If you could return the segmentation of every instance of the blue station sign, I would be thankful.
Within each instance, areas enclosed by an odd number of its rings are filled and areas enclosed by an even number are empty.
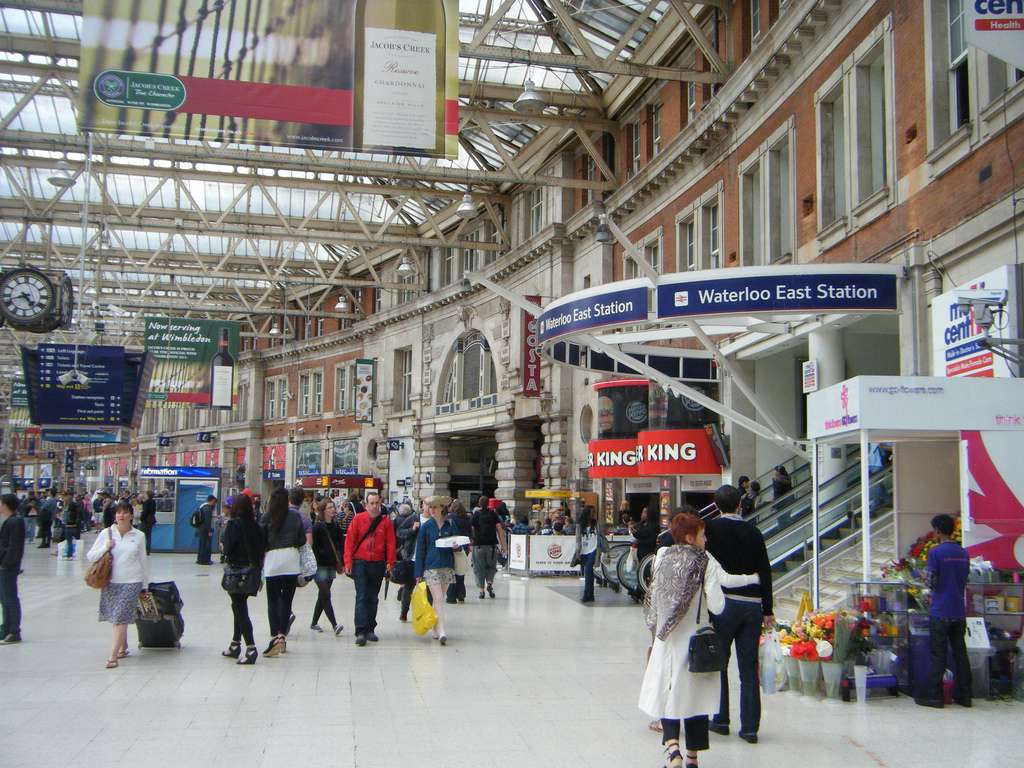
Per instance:
[[[603,327],[647,321],[648,317],[648,292],[652,286],[647,280],[630,280],[574,293],[547,306],[537,319],[539,341],[543,343],[567,335]]]
[[[219,478],[221,474],[221,468],[173,466],[144,466],[139,469],[139,478]]]
[[[664,276],[657,287],[658,318],[697,317],[701,316],[800,313],[868,312],[895,311],[898,307],[898,268],[884,265],[853,269],[849,265],[762,268],[737,268]]]

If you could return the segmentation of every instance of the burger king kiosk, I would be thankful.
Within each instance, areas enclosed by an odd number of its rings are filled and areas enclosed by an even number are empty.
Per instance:
[[[622,523],[617,512],[623,500],[627,502],[631,519],[638,520],[642,511],[656,500],[664,521],[679,505],[688,504],[699,510],[711,502],[713,493],[722,482],[722,467],[727,464],[726,451],[715,414],[692,400],[669,393],[662,386],[641,378],[627,378],[597,383],[594,388],[598,395],[598,438],[588,443],[588,474],[591,479],[600,481],[606,524],[613,526]],[[717,396],[717,381],[686,382],[711,397]]]

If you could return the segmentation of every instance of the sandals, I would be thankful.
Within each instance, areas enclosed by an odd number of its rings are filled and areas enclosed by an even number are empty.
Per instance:
[[[685,758],[685,766],[690,767],[694,766],[698,766],[698,754],[695,752],[687,751]]]
[[[126,648],[120,651],[117,655],[117,659],[123,659],[130,656],[130,651]]]
[[[107,660],[106,665],[106,669],[113,669],[119,667],[118,662],[116,658],[112,658]]]
[[[679,747],[679,742],[676,740],[670,740],[664,744],[665,758],[665,768],[683,768],[683,757]]]
[[[652,720],[648,725],[648,729],[653,732],[660,733],[663,731],[662,725],[660,720]]]

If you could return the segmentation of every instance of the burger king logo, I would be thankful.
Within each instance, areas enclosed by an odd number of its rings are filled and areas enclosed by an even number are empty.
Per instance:
[[[548,557],[554,560],[558,559],[562,554],[562,546],[556,543],[550,545],[547,550]]]

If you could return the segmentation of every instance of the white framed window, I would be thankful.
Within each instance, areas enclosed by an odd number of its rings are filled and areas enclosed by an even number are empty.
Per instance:
[[[316,328],[315,333],[316,337],[320,337],[324,335],[325,327],[325,319],[321,317],[316,319]]]
[[[238,406],[235,411],[238,421],[247,421],[249,416],[249,396],[250,386],[246,381],[239,384],[238,393]]]
[[[623,270],[623,279],[636,279],[639,275],[639,266],[633,257],[627,254],[628,255],[624,255]]]
[[[845,215],[847,208],[846,183],[846,123],[845,90],[841,81],[818,102],[818,145],[820,196],[819,208],[819,229],[824,229],[835,223]]]
[[[343,414],[347,413],[347,391],[346,387],[347,373],[347,365],[339,365],[335,367],[334,388],[334,400],[333,409],[335,414]]]
[[[795,181],[791,159],[793,155],[795,143],[795,120],[791,118],[759,146],[757,150],[741,162],[739,173],[740,201],[740,264],[748,266],[792,260],[796,223],[794,217]]]
[[[651,106],[650,114],[652,143],[652,156],[658,155],[662,148],[662,128],[661,124],[662,118],[662,103],[657,103]]]
[[[544,215],[543,206],[544,204],[543,187],[537,187],[527,192],[527,199],[529,230],[529,236],[533,236],[540,232],[543,227],[544,221]]]
[[[483,224],[480,230],[480,241],[484,243],[492,243],[496,242],[496,228],[493,222],[488,218]],[[484,267],[494,262],[498,256],[498,252],[493,250],[482,250],[482,260]]]
[[[440,262],[440,287],[445,287],[450,285],[455,281],[456,275],[456,258],[455,249],[450,247],[445,247],[441,249]]]
[[[761,15],[760,0],[749,0],[750,8],[750,18],[751,40],[754,41],[759,38],[761,31]]]
[[[299,377],[299,416],[306,416],[310,414],[311,402],[311,378],[310,374],[301,374]]]
[[[282,377],[278,379],[277,387],[278,393],[278,418],[282,419],[287,418],[289,409],[288,402],[293,395],[290,389],[289,381],[287,377]]]
[[[479,402],[474,406],[474,401],[496,394],[496,375],[490,348],[486,338],[477,331],[471,331],[456,341],[442,380],[439,403],[446,404],[461,401],[469,401],[469,407],[480,407],[486,403]]]
[[[323,411],[323,371],[314,371],[311,376],[311,413],[320,415]]]
[[[691,214],[689,217],[677,223],[677,263],[680,269],[689,271],[698,269],[697,254],[696,225],[694,218]]]
[[[395,351],[394,384],[394,410],[401,411],[412,410],[412,388],[413,366],[412,349],[410,347],[401,349]]]
[[[382,311],[383,307],[383,289],[379,288],[373,288],[374,296],[374,311],[377,315]]]
[[[886,186],[890,161],[887,136],[888,113],[886,94],[886,74],[884,45],[881,41],[856,63],[854,71],[856,95],[856,119],[855,123],[857,164],[855,180],[857,204],[861,203]]]
[[[474,248],[460,248],[461,255],[460,264],[460,276],[467,271],[475,271],[478,266],[478,262],[479,252]],[[465,236],[467,240],[476,240],[477,236],[475,230]]]
[[[264,419],[271,420],[278,418],[278,391],[280,383],[277,379],[266,379],[264,383],[265,398],[264,415]]]
[[[640,121],[636,120],[629,125],[630,151],[628,176],[631,177],[637,174],[640,168],[642,156],[641,155],[641,142]]]
[[[687,99],[687,112],[688,122],[691,122],[695,118],[697,111],[697,88],[695,82],[688,82],[686,87]]]
[[[597,170],[595,161],[588,153],[585,157],[584,162],[584,176],[585,180],[592,181],[596,179],[597,175]],[[583,206],[590,204],[594,198],[594,191],[591,189],[583,189]]]
[[[702,211],[704,238],[703,249],[706,256],[705,260],[706,268],[715,269],[722,267],[720,232],[720,207],[716,197],[714,201],[703,206]]]
[[[308,317],[304,319],[303,332],[303,339],[307,339],[312,338],[313,320],[312,318]]]
[[[643,247],[643,254],[647,263],[651,265],[655,272],[660,274],[662,270],[661,245],[661,235],[660,230],[656,235],[644,242]]]
[[[963,0],[948,0],[948,50],[950,125],[950,134],[955,132],[971,120],[970,91],[971,80],[968,61],[968,52],[964,32],[966,20],[963,8]]]
[[[682,271],[712,269],[722,267],[721,220],[721,210],[724,182],[720,181],[675,216],[676,237],[676,269]]]

